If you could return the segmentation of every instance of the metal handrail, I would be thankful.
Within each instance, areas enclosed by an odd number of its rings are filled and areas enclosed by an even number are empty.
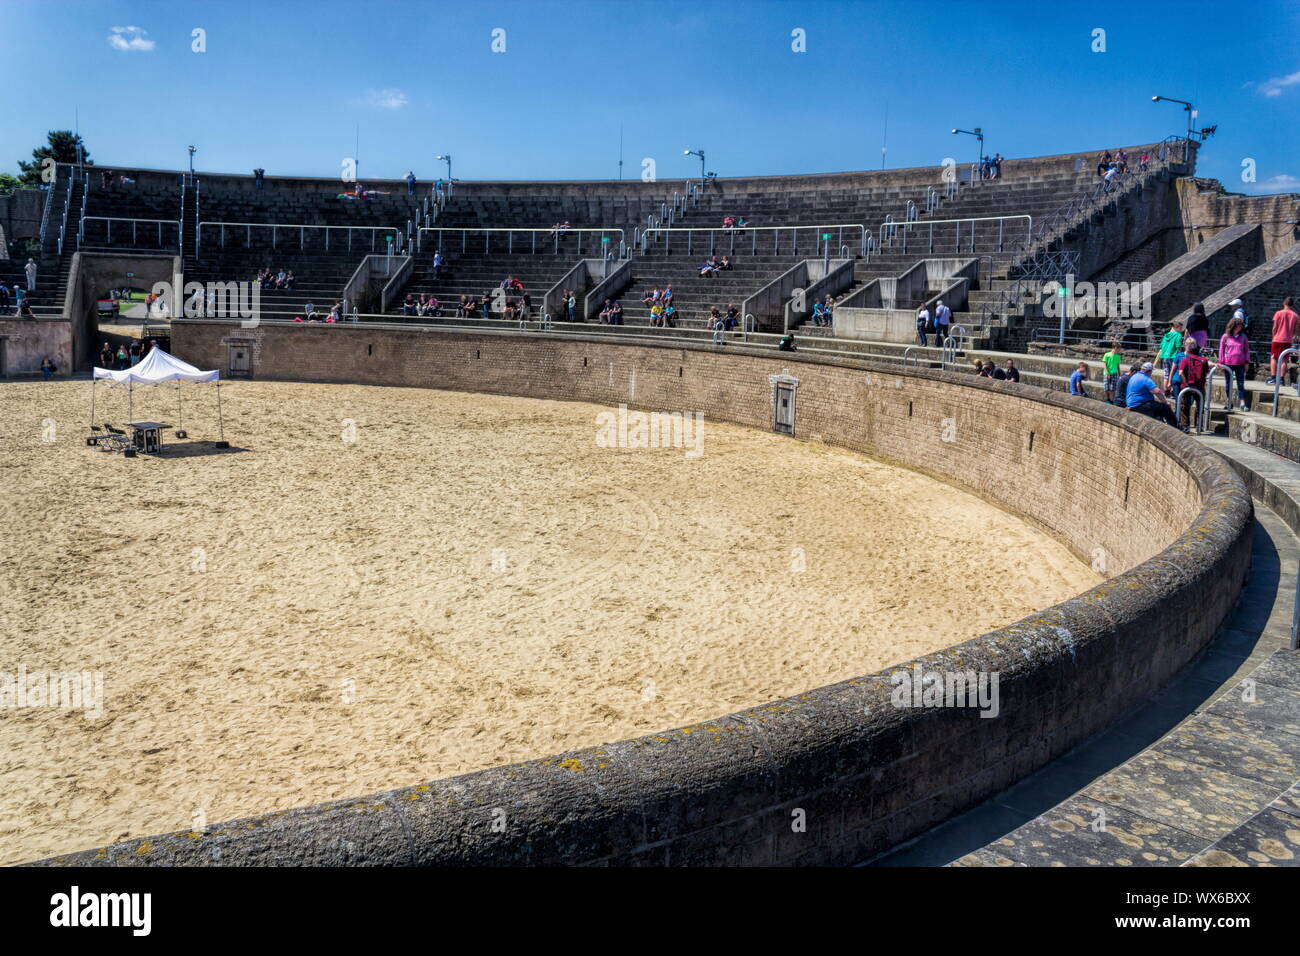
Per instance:
[[[589,227],[572,227],[561,230],[551,227],[523,227],[519,228],[499,227],[484,227],[464,228],[429,226],[420,228],[420,232],[431,231],[442,233],[460,233],[462,237],[462,253],[466,251],[468,233],[485,234],[485,252],[490,251],[490,238],[493,233],[508,233],[507,252],[514,255],[513,240],[515,232],[529,234],[531,241],[530,253],[538,252],[536,239],[538,234],[548,233],[553,241],[553,252],[558,255],[559,241],[569,233],[577,233],[579,237],[578,252],[580,256],[582,249],[581,236],[585,233],[597,233],[607,236],[616,233],[619,241],[617,258],[625,258],[628,253],[624,229],[616,227],[605,228]],[[616,258],[612,254],[608,255],[603,253],[601,258]],[[439,236],[439,246],[443,245]]]
[[[1226,409],[1230,411],[1234,408],[1235,377],[1231,369],[1225,365],[1219,364],[1210,367],[1207,377],[1207,386],[1206,390],[1207,396],[1212,393],[1213,383],[1216,373],[1221,370],[1225,375],[1227,380],[1226,393]]]
[[[909,346],[904,349],[902,360],[902,364],[906,366],[909,364],[919,367],[919,361],[917,357],[911,354],[915,351],[916,347],[914,346]]]
[[[64,208],[57,245],[58,255],[62,255],[64,243],[67,231],[72,196],[76,180],[76,172],[70,169],[67,192],[65,199]]]
[[[1290,355],[1300,355],[1300,349],[1294,348],[1288,348],[1278,355],[1275,365],[1274,384],[1274,390],[1271,417],[1277,417],[1281,385],[1285,360]],[[1297,393],[1300,394],[1300,385],[1297,385]]]
[[[1182,414],[1183,400],[1185,396],[1195,395],[1199,402],[1198,410],[1196,418],[1196,430],[1198,435],[1208,429],[1202,425],[1208,425],[1208,407],[1204,393],[1200,390],[1193,387],[1185,387],[1179,391],[1176,401],[1176,416],[1181,422]]]
[[[398,228],[391,226],[342,226],[294,223],[257,223],[214,221],[200,221],[196,228],[196,258],[201,257],[202,231],[204,227],[220,227],[220,245],[224,248],[225,227],[246,229],[246,245],[251,245],[251,228],[272,228],[272,247],[277,249],[277,229],[299,229],[301,249],[305,244],[305,230],[326,230],[325,235],[326,239],[325,248],[329,248],[330,230],[348,231],[348,251],[352,250],[351,231],[369,231],[371,235],[371,250],[374,250],[374,232],[387,230],[391,234],[396,235]]]
[[[1003,224],[1011,220],[1026,220],[1027,235],[1033,235],[1033,216],[1026,214],[1004,216],[975,217],[935,220],[912,220],[898,223],[889,215],[879,228],[881,244],[884,243],[886,230],[889,234],[889,244],[893,245],[894,236],[901,229],[903,237],[903,251],[907,251],[907,238],[912,229],[920,225],[929,225],[929,252],[934,253],[934,226],[938,225],[957,224],[954,249],[960,252],[961,242],[961,225],[965,223],[970,225],[970,251],[974,253],[976,230],[976,224],[982,222],[998,222],[997,252],[1003,251],[1005,243]]]
[[[840,223],[836,224],[800,224],[765,226],[664,227],[656,226],[647,229],[641,238],[640,248],[643,253],[651,240],[662,234],[686,233],[688,243],[686,255],[693,254],[694,233],[709,233],[709,255],[717,251],[715,240],[719,232],[730,239],[728,254],[734,254],[737,236],[751,235],[751,254],[757,254],[758,233],[771,231],[774,239],[773,254],[779,254],[782,233],[790,232],[792,239],[792,250],[796,255],[798,250],[798,232],[805,230],[841,230],[838,239],[843,246],[843,229],[859,229],[859,254],[866,255],[868,248],[874,248],[868,241],[870,234],[868,226],[861,223]],[[665,239],[664,252],[669,252],[670,235]],[[823,242],[819,234],[815,247],[821,249]]]
[[[941,370],[946,369],[946,364],[956,364],[956,340],[950,335],[943,340],[940,358]]]
[[[107,242],[112,244],[112,223],[117,222],[132,223],[133,237],[132,242],[135,243],[137,234],[136,225],[140,223],[156,224],[158,232],[158,244],[161,249],[163,245],[162,238],[162,226],[167,225],[176,225],[178,230],[178,253],[180,249],[180,231],[181,223],[177,220],[161,220],[120,217],[83,216],[78,231],[78,249],[82,247],[84,240],[85,223],[95,221],[103,221],[108,223],[107,236]]]

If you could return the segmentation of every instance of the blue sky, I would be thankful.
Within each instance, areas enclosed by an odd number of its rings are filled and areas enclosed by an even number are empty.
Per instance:
[[[621,124],[625,178],[639,177],[643,158],[654,158],[660,180],[699,174],[699,163],[681,150],[703,147],[711,170],[723,176],[879,168],[886,135],[889,167],[938,164],[949,155],[964,163],[975,156],[975,140],[949,134],[951,127],[984,127],[988,149],[1012,158],[1154,140],[1184,130],[1185,115],[1177,105],[1150,102],[1154,93],[1195,102],[1200,126],[1218,123],[1220,131],[1203,152],[1199,171],[1240,192],[1300,190],[1296,121],[1300,113],[1300,3],[1267,0],[1101,3],[1047,2],[797,2],[619,0],[437,3],[274,0],[215,2],[114,2],[110,0],[0,0],[0,63],[28,66],[5,84],[0,161],[7,170],[51,129],[78,126],[98,164],[182,168],[192,142],[199,170],[336,175],[360,134],[360,178],[441,175],[435,154],[451,152],[457,178],[617,178]],[[191,51],[193,29],[205,30],[206,53]],[[1257,183],[1242,182],[1242,162],[1254,160]],[[1094,29],[1105,29],[1105,52],[1092,52]],[[493,30],[504,29],[505,52],[492,52]],[[795,29],[804,31],[807,52],[792,51]]]

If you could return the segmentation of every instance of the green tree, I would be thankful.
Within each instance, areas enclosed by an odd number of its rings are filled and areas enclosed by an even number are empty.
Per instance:
[[[83,162],[87,165],[93,165],[88,153],[80,136],[69,130],[55,130],[47,132],[47,145],[38,146],[32,150],[33,162],[18,161],[21,182],[27,186],[41,186],[47,159],[52,159],[56,162],[67,163]]]
[[[8,173],[0,173],[0,197],[11,195],[16,189],[20,188],[22,184],[18,178]]]

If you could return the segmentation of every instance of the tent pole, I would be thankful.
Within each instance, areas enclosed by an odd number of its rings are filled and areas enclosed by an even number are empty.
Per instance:
[[[132,420],[134,418],[133,411],[133,382],[128,382],[128,420]]]
[[[95,379],[92,378],[92,396],[90,416],[92,430],[93,432],[95,405],[95,383],[96,385]]]
[[[218,405],[219,429],[219,439],[224,441],[224,429],[222,417],[220,383],[216,387],[217,391]]]
[[[178,421],[177,430],[183,430],[183,406],[182,385],[178,381],[177,385],[178,399]]]

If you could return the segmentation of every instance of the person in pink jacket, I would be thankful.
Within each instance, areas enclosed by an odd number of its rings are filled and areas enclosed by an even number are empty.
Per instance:
[[[1245,373],[1250,360],[1250,344],[1242,319],[1234,317],[1229,321],[1225,331],[1219,342],[1218,357],[1218,365],[1229,370],[1235,378],[1238,402],[1242,410],[1246,410],[1245,393]],[[1231,409],[1230,399],[1226,408]]]

